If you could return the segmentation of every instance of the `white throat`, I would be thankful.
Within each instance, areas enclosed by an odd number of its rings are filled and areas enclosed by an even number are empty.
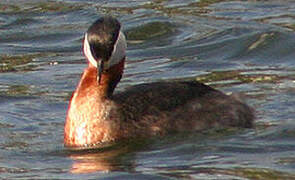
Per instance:
[[[119,63],[126,55],[126,51],[127,45],[125,35],[120,31],[119,35],[115,44],[110,58],[104,65],[104,69],[107,69],[114,65]],[[97,67],[97,61],[101,60],[99,59],[95,60],[94,56],[92,55],[89,43],[87,37],[87,33],[85,34],[84,43],[84,49],[83,47],[84,54],[88,60],[93,66]]]

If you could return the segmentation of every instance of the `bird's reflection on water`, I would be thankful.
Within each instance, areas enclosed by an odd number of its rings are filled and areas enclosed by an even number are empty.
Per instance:
[[[138,144],[134,140],[128,141],[123,141],[119,143],[112,144],[108,146],[104,147],[99,147],[91,149],[68,150],[68,157],[73,160],[72,165],[69,172],[76,174],[90,173],[99,172],[106,172],[113,171],[126,170],[126,166],[130,171],[134,165],[132,163],[132,158],[126,161],[125,158],[131,154],[135,151],[143,148],[143,145],[148,141],[140,139]]]

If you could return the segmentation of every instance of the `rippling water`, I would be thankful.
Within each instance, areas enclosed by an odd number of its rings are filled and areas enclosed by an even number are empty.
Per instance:
[[[11,0],[1,0],[0,6],[0,177],[4,179],[111,179],[171,179],[175,178],[194,179],[295,179],[295,64],[295,1],[224,1],[220,0],[204,1],[200,0],[178,1],[125,1],[121,0],[111,1],[76,0],[54,1],[31,0],[27,1]],[[256,129],[244,130],[229,129],[216,132],[208,132],[192,134],[180,134],[139,142],[122,143],[109,148],[83,152],[70,152],[63,148],[63,127],[68,101],[86,64],[81,52],[81,46],[83,35],[89,25],[100,16],[107,13],[111,14],[121,21],[128,40],[127,65],[119,90],[134,84],[161,80],[196,79],[211,85],[227,93],[241,93],[248,104],[256,109]]]

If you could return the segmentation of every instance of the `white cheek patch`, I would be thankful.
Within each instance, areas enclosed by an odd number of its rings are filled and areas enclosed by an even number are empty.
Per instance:
[[[104,69],[107,69],[114,65],[119,63],[126,55],[125,53],[127,45],[125,36],[124,36],[123,32],[120,31],[118,38],[114,46],[110,59],[106,62],[104,64]],[[93,66],[97,67],[97,62],[93,56],[91,52],[90,46],[87,37],[87,33],[85,34],[84,45],[84,50],[83,48],[84,54],[88,60]]]
[[[125,51],[126,51],[127,46],[126,39],[123,33],[123,32],[120,31],[118,38],[114,46],[114,48],[111,56],[109,60],[109,64],[108,62],[109,67],[105,67],[108,68],[114,65],[119,63],[126,55]]]
[[[91,52],[90,46],[87,38],[87,33],[85,34],[84,43],[84,49],[83,47],[84,54],[88,60],[93,66],[97,67],[97,62],[93,56]]]

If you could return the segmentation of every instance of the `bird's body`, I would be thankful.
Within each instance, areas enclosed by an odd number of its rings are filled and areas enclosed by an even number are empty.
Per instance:
[[[117,38],[110,56],[107,58],[97,55],[93,56],[95,50],[87,38],[84,43],[84,53],[89,61],[89,65],[85,70],[78,86],[71,99],[66,120],[64,141],[66,146],[71,147],[91,147],[102,143],[109,142],[136,137],[148,137],[156,135],[164,135],[171,132],[190,131],[196,131],[219,127],[252,127],[253,123],[253,113],[250,107],[233,97],[225,95],[221,92],[201,83],[195,82],[158,82],[133,86],[122,92],[117,93],[113,93],[116,86],[120,80],[123,73],[125,59],[125,55],[115,54],[125,48],[123,41],[126,38],[117,30],[121,28],[115,28]],[[108,21],[116,21],[114,18],[106,17],[96,22],[109,28]],[[109,60],[114,54],[121,59],[116,59],[115,63]],[[108,67],[104,69],[105,65],[100,63],[108,63]],[[86,45],[91,48],[85,50]],[[94,59],[97,63],[91,63]]]

